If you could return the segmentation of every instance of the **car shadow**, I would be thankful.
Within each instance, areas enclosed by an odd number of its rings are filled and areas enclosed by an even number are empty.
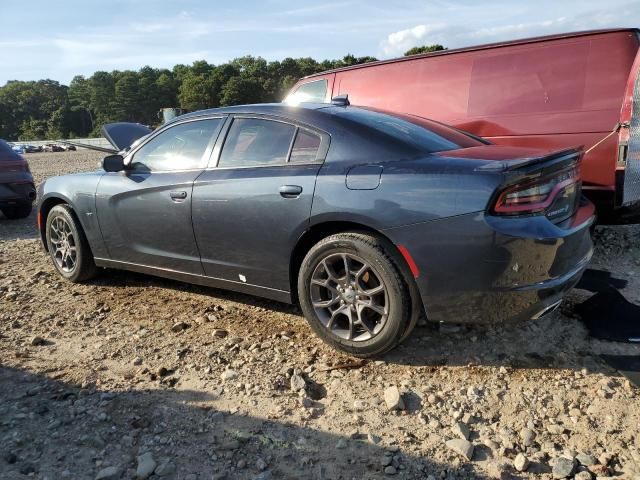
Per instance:
[[[27,217],[23,219],[11,220],[7,218],[0,212],[0,241],[11,241],[21,239],[33,239],[38,237],[38,234],[36,226],[36,218],[35,207],[33,212]]]
[[[226,409],[221,406],[228,402],[223,391],[210,392],[160,386],[146,389],[103,390],[93,385],[80,386],[23,369],[0,366],[0,413],[0,438],[4,438],[0,463],[3,478],[94,478],[103,469],[113,466],[115,473],[110,478],[136,478],[137,456],[150,452],[156,464],[156,478],[177,479],[191,478],[198,479],[310,479],[385,478],[383,460],[388,457],[402,473],[401,478],[425,478],[429,475],[439,478],[487,478],[474,463],[459,462],[455,465],[439,462],[403,447],[378,444],[354,435],[337,435],[313,427],[313,422],[305,421],[305,426],[289,423],[284,418],[274,419],[254,417],[236,408]],[[505,477],[517,478],[505,471]]]
[[[409,338],[395,349],[380,358],[393,364],[433,368],[463,366],[489,366],[519,369],[537,369],[544,368],[581,370],[585,368],[593,372],[612,374],[616,371],[606,364],[598,354],[607,352],[606,346],[601,353],[593,351],[585,325],[572,313],[575,300],[567,299],[562,309],[534,321],[496,324],[492,325],[474,324],[439,324],[428,323],[416,328]],[[248,295],[125,271],[108,270],[90,282],[95,286],[122,288],[138,287],[143,288],[151,286],[202,295],[221,301],[230,301],[296,316],[302,328],[308,327],[299,307]],[[274,332],[278,331],[278,326],[274,325]]]
[[[297,315],[301,314],[299,307],[276,301],[237,292],[198,285],[160,277],[122,270],[106,269],[88,283],[96,286],[120,288],[141,287],[147,287],[151,286],[189,292],[210,297],[216,299],[240,303],[254,307],[259,307],[282,313]]]

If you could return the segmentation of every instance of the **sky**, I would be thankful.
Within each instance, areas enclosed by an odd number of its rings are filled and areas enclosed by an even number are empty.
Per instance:
[[[169,68],[178,63],[189,64],[201,58],[216,65],[243,55],[260,56],[268,60],[278,60],[288,57],[312,57],[318,60],[340,58],[349,53],[359,56],[371,55],[381,59],[399,56],[415,45],[438,43],[453,48],[569,31],[615,27],[640,27],[640,0],[483,0],[426,0],[420,1],[398,0],[317,0],[309,2],[301,0],[236,0],[232,1],[200,0],[59,0],[0,0],[0,86],[9,80],[34,80],[49,78],[67,84],[77,74],[88,76],[99,70],[138,69],[146,65]]]

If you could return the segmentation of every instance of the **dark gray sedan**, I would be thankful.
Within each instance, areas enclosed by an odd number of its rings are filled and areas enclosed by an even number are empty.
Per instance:
[[[432,121],[344,105],[309,105],[298,107],[275,104],[214,109],[184,115],[152,132],[138,124],[107,125],[105,134],[122,153],[105,157],[102,171],[51,178],[41,187],[38,220],[43,243],[60,275],[74,282],[90,279],[99,267],[119,268],[258,295],[285,302],[298,302],[314,331],[332,346],[362,357],[386,352],[408,335],[421,315],[434,322],[488,322],[536,318],[553,309],[580,277],[592,254],[589,226],[594,222],[593,206],[580,196],[580,149],[551,152],[489,145],[486,141]]]
[[[18,219],[27,217],[31,214],[32,208],[32,204],[36,196],[36,191],[34,185],[34,181],[27,161],[21,154],[16,152],[6,141],[0,139],[0,210],[7,219]]]

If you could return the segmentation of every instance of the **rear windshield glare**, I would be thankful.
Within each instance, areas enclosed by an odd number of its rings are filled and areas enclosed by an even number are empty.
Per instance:
[[[380,132],[426,153],[433,153],[479,146],[488,144],[480,139],[442,124],[415,116],[392,113],[380,112],[370,109],[359,108],[355,109],[345,109],[336,113],[339,115],[380,131]]]

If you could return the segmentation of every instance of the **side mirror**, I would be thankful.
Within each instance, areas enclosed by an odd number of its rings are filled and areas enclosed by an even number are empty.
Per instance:
[[[103,169],[107,172],[119,172],[125,170],[124,160],[123,156],[118,154],[110,155],[103,157],[102,164]]]

